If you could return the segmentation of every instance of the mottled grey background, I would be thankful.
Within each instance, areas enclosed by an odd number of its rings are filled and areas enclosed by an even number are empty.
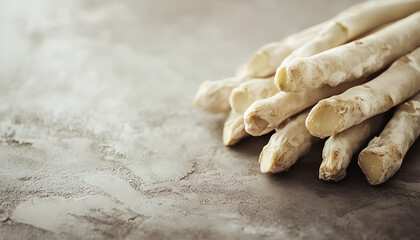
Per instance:
[[[268,137],[249,139],[232,148],[224,147],[221,142],[223,115],[213,116],[193,108],[191,102],[200,81],[230,77],[237,66],[247,60],[251,53],[265,43],[273,41],[329,18],[356,1],[291,1],[258,0],[242,1],[151,0],[147,1],[53,0],[31,1],[19,0],[0,0],[0,239],[100,238],[155,239],[280,239],[285,238],[308,239],[415,239],[420,233],[420,184],[419,141],[410,151],[402,168],[389,182],[377,187],[369,186],[355,163],[351,164],[348,178],[337,184],[317,180],[322,144],[317,146],[286,173],[277,175],[259,174],[257,159],[262,146],[268,141]]]

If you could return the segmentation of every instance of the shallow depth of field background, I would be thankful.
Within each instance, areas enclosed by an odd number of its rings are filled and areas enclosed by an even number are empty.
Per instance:
[[[233,75],[235,68],[246,60],[260,46],[330,18],[339,11],[357,2],[341,0],[303,1],[276,1],[272,0],[232,1],[159,0],[125,1],[73,0],[12,1],[0,0],[0,239],[113,238],[235,239],[330,238],[350,239],[359,238],[416,238],[419,233],[420,218],[417,213],[420,205],[420,146],[418,140],[409,152],[401,169],[390,181],[378,187],[370,187],[357,165],[351,165],[346,179],[337,184],[318,181],[318,168],[321,161],[322,142],[286,173],[275,175],[260,174],[257,160],[260,150],[268,142],[268,136],[245,140],[231,149],[222,145],[222,124],[225,116],[208,114],[192,107],[192,99],[200,83],[206,80],[215,80]]]

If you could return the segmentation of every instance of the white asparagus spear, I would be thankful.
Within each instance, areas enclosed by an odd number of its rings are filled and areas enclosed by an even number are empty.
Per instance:
[[[420,1],[416,0],[389,0],[387,1],[368,1],[360,3],[343,11],[328,22],[315,38],[305,44],[297,49],[282,62],[280,69],[284,68],[292,60],[297,57],[308,57],[340,45],[349,41],[385,24],[392,22],[405,17],[419,10],[420,10]]]
[[[280,92],[269,98],[257,101],[250,105],[244,114],[244,119],[246,131],[253,136],[260,136],[270,132],[279,125],[286,119],[315,104],[322,99],[337,94],[339,94],[350,88],[362,83],[366,82],[366,79],[361,79],[359,80],[342,84],[336,87],[325,86],[321,88],[308,91],[296,92],[290,93],[284,92]]]
[[[358,4],[341,12],[335,17],[325,22],[284,39],[282,41],[268,44],[262,48],[253,55],[248,63],[247,68],[253,77],[264,77],[273,74],[278,66],[283,62],[287,62],[297,56],[309,56],[342,44],[362,34],[387,23],[403,18],[420,9],[420,1],[414,0],[390,0],[386,1],[369,1]]]
[[[223,132],[223,141],[226,146],[232,145],[236,143],[240,140],[248,135],[245,130],[245,127],[243,115],[244,112],[249,106],[251,104],[257,100],[266,98],[271,96],[278,92],[278,90],[274,85],[273,80],[273,76],[269,78],[261,79],[254,79],[241,84],[241,85],[233,90],[230,97],[230,105],[232,110],[229,116],[225,122]]]
[[[287,55],[305,42],[313,38],[322,27],[324,23],[322,23],[298,33],[290,35],[281,41],[267,44],[255,52],[244,68],[239,70],[239,74],[234,77],[213,81],[206,81],[201,84],[194,98],[193,104],[198,108],[213,113],[219,113],[226,112],[230,109],[229,102],[229,98],[231,91],[242,83],[247,81],[252,78],[266,77],[274,74],[276,69]]]
[[[307,41],[315,37],[318,32],[327,25],[334,21],[334,19],[327,22],[322,23],[296,34],[290,36],[279,42],[267,44],[257,51],[248,62],[244,70],[244,73],[235,77],[214,81],[205,81],[199,88],[194,100],[194,105],[199,108],[212,113],[219,113],[229,111],[228,99],[231,90],[236,87],[242,82],[253,77],[263,77],[271,75],[284,59],[288,55],[294,50]],[[345,11],[338,16],[341,23],[336,26],[346,24],[350,26],[347,29],[350,34],[358,35],[350,30],[358,26],[356,29],[363,29],[367,30],[375,25],[374,23],[379,19],[379,24],[383,24],[397,19],[409,14],[419,8],[420,1],[412,0],[393,0],[370,3],[363,3]],[[363,12],[363,16],[371,16],[366,20],[356,21],[359,16],[351,13]],[[376,11],[381,12],[380,17],[373,14],[371,4],[375,5]],[[318,45],[323,43],[322,37]],[[368,29],[366,22],[370,23]],[[388,11],[390,7],[393,11]],[[350,19],[357,18],[355,20]],[[362,32],[362,30],[357,31]]]
[[[236,88],[232,90],[229,100],[230,105],[232,110],[239,114],[243,115],[246,109],[254,102],[258,100],[263,99],[270,97],[279,92],[279,91],[275,86],[273,82],[273,77],[267,78],[262,78],[253,79],[243,83]]]
[[[245,127],[243,119],[243,114],[239,114],[233,111],[231,111],[231,112],[226,120],[224,124],[223,133],[223,141],[224,145],[229,146],[236,144],[238,141],[248,136],[247,132],[245,131]]]
[[[384,112],[414,95],[420,90],[420,48],[402,57],[392,64],[386,71],[371,81],[360,86],[354,87],[339,95],[324,99],[318,102],[312,109],[306,121],[306,126],[312,135],[322,138],[333,135],[361,122],[373,116]]]
[[[303,44],[313,39],[318,33],[329,22],[324,22],[289,36],[280,41],[276,42],[269,43],[265,45],[259,49],[253,54],[247,63],[245,67],[245,71],[249,72],[250,75],[254,77],[264,77],[268,76],[273,75],[278,67],[286,57]]]
[[[263,173],[273,173],[286,171],[297,161],[299,157],[307,153],[313,144],[319,140],[318,138],[312,136],[307,130],[304,125],[305,119],[310,111],[308,110],[287,121],[277,128],[275,133],[271,136],[268,144],[263,149],[259,157],[260,167],[260,171]]]
[[[319,173],[319,178],[328,181],[338,181],[342,179],[346,176],[346,170],[358,148],[359,149],[368,141],[370,137],[380,129],[384,120],[384,115],[382,114],[368,119],[363,122],[335,135],[329,137],[324,146],[322,154],[323,161],[320,166]]]
[[[420,134],[420,93],[419,93],[408,101],[400,105],[397,109],[392,118],[388,123],[380,135],[371,140],[366,148],[360,153],[358,162],[367,179],[370,184],[374,185],[383,183],[397,172],[401,165],[406,154],[411,146]]]
[[[343,82],[350,81],[372,73],[390,64],[398,58],[411,51],[420,45],[420,11],[419,11],[375,33],[363,38],[309,57],[299,57],[292,60],[284,67],[277,71],[275,80],[282,91],[298,91],[305,88],[317,88],[323,85],[327,84],[331,86],[335,86]]]
[[[249,75],[247,75],[246,64],[241,64],[243,65],[238,66],[235,72],[236,76],[229,78],[213,81],[204,81],[198,90],[194,99],[193,104],[197,107],[207,111],[215,114],[225,112],[230,109],[229,102],[226,102],[225,98],[230,95],[231,91],[240,84],[246,82],[251,79]]]
[[[201,84],[194,98],[193,103],[195,107],[196,107],[214,114],[219,113],[227,112],[230,108],[229,101],[229,97],[232,90],[240,84],[250,79],[249,75],[241,75],[233,77],[214,81],[206,81]]]

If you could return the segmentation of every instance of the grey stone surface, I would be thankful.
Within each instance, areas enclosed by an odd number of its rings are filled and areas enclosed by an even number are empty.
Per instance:
[[[375,187],[369,186],[355,163],[351,164],[347,179],[339,183],[325,183],[317,179],[323,144],[318,145],[285,174],[265,175],[259,173],[257,159],[262,146],[268,141],[268,137],[247,139],[231,149],[221,144],[221,129],[224,116],[213,116],[192,108],[191,100],[201,81],[227,77],[260,46],[329,18],[355,1],[271,1],[197,1],[191,0],[127,1],[71,0],[14,1],[0,0],[0,239],[209,239],[403,239],[416,239],[420,233],[420,183],[419,140],[411,149],[400,171],[388,183]]]

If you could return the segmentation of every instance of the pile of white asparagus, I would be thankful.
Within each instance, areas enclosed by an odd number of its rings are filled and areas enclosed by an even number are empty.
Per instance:
[[[345,177],[347,168],[354,154],[365,146],[358,156],[358,163],[369,183],[374,185],[382,183],[394,175],[401,165],[405,155],[420,133],[420,0],[373,0],[356,5],[342,12],[330,20],[285,38],[280,41],[267,44],[254,53],[248,62],[238,70],[235,77],[214,81],[204,82],[198,90],[194,100],[194,106],[212,113],[230,113],[225,122],[223,132],[223,143],[229,146],[250,135],[259,136],[275,131],[259,156],[260,170],[264,173],[276,173],[286,171],[320,139],[328,137],[325,143],[322,154],[323,159],[319,169],[319,178],[328,181],[339,181]],[[391,119],[385,117],[384,113],[397,106]]]

